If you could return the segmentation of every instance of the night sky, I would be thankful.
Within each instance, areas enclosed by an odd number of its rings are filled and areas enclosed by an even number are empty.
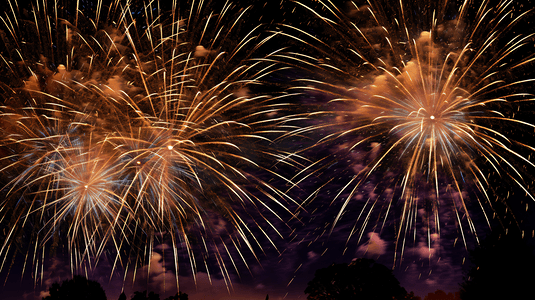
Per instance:
[[[74,30],[82,36],[100,38],[105,31],[117,49],[87,60],[88,47],[73,47],[72,57],[67,59],[72,42],[43,30],[38,43],[31,40],[32,9],[14,8],[9,0],[2,6],[0,115],[1,195],[0,299],[42,299],[51,284],[71,278],[73,270],[101,283],[109,299],[117,299],[122,291],[130,298],[135,291],[155,291],[163,299],[178,292],[176,285],[192,299],[298,299],[306,299],[305,289],[317,269],[363,257],[372,259],[392,269],[401,286],[421,297],[438,289],[456,293],[470,265],[469,252],[495,228],[522,232],[529,245],[534,245],[535,213],[532,202],[534,165],[532,82],[535,42],[531,34],[533,13],[514,19],[530,8],[511,3],[502,11],[488,8],[490,13],[504,18],[482,17],[474,6],[462,7],[462,1],[405,1],[401,18],[398,1],[355,2],[283,1],[237,1],[228,7],[220,3],[205,3],[191,19],[196,27],[182,30],[176,49],[185,51],[180,60],[204,61],[186,74],[177,73],[176,78],[189,78],[172,87],[157,82],[166,72],[138,76],[128,72],[128,63],[149,69],[152,62],[162,59],[162,70],[171,70],[164,58],[171,50],[166,41],[151,51],[144,36],[125,37],[115,23],[96,34],[85,28]],[[214,99],[231,94],[256,101],[225,108],[198,126],[210,129],[191,136],[191,144],[208,145],[193,168],[183,156],[168,169],[172,177],[168,186],[176,193],[165,194],[167,182],[151,182],[141,175],[152,160],[134,150],[123,152],[116,161],[125,176],[117,179],[113,170],[103,180],[105,186],[128,186],[108,199],[146,200],[152,196],[186,199],[183,212],[189,219],[182,222],[179,208],[166,215],[153,206],[128,205],[134,217],[119,217],[132,244],[120,246],[120,257],[133,265],[115,263],[117,247],[110,240],[92,269],[71,263],[68,224],[52,224],[39,218],[41,211],[32,206],[48,197],[68,194],[72,181],[48,175],[56,165],[34,159],[56,142],[54,131],[61,127],[78,157],[83,157],[73,136],[90,135],[80,124],[91,124],[91,140],[103,139],[111,148],[100,147],[97,155],[130,147],[163,147],[164,134],[145,135],[131,128],[146,126],[155,132],[174,122],[160,122],[167,110],[146,101],[148,90],[164,100],[165,89],[174,97],[191,97],[189,87],[203,97],[215,85]],[[146,15],[164,24],[172,15],[165,4],[160,5],[162,19],[154,18],[159,9],[145,9],[141,1],[134,1],[128,11],[138,31],[145,30]],[[65,1],[59,9],[66,23],[74,24],[76,6],[91,21],[97,6],[89,1]],[[224,28],[224,32],[208,31],[201,47],[202,24],[211,11],[219,12],[228,8],[229,12],[206,28]],[[444,109],[419,100],[420,94],[438,95],[441,89],[449,106]],[[107,226],[101,211],[97,220],[83,221],[99,234]],[[427,91],[420,87],[414,66],[427,75]],[[182,1],[181,27],[190,12],[191,1]],[[189,240],[198,273],[193,277],[188,247],[182,238]],[[102,104],[97,100],[128,98],[137,105],[119,106],[117,99]],[[86,81],[87,63],[94,58],[93,77]],[[148,125],[138,126],[140,111],[147,115]],[[249,63],[255,67],[235,73],[229,71]],[[243,190],[227,184],[226,171]],[[17,117],[39,106],[37,113],[28,118]],[[237,82],[242,77],[254,79],[247,86]],[[168,230],[175,230],[180,239],[170,239]],[[50,47],[38,46],[49,38],[53,40]],[[266,137],[249,143],[251,134]],[[233,142],[240,146],[238,150],[224,148]],[[73,158],[74,172],[83,164]],[[29,94],[49,100],[27,100]],[[443,83],[451,72],[453,85]],[[251,251],[239,234],[251,241]],[[99,88],[75,90],[76,85]],[[42,225],[51,235],[34,229]],[[217,53],[233,53],[230,60]],[[23,129],[36,135],[28,137],[21,133]],[[59,185],[48,194],[41,190]],[[247,194],[248,203],[236,201]],[[447,55],[451,61],[435,63]],[[12,29],[22,38],[13,40]],[[437,26],[429,28],[436,14]],[[50,210],[42,215],[52,221]],[[20,20],[20,26],[4,20]],[[54,101],[54,109],[42,109]],[[210,141],[222,142],[211,149]],[[78,91],[68,95],[60,89]],[[173,126],[172,134],[183,134]]]

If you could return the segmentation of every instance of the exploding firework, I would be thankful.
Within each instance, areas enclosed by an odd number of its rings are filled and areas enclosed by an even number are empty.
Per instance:
[[[533,33],[525,30],[531,11],[522,9],[512,1],[484,1],[480,3],[469,1],[440,1],[436,4],[423,1],[370,1],[359,5],[353,1],[344,6],[337,6],[329,1],[314,3],[295,1],[296,7],[315,16],[308,26],[285,24],[281,34],[306,45],[306,49],[278,56],[281,60],[321,75],[298,80],[304,98],[316,98],[315,104],[324,107],[315,112],[304,114],[312,122],[293,133],[319,135],[323,137],[305,151],[328,153],[300,174],[304,177],[333,178],[311,195],[312,200],[321,189],[333,193],[333,203],[340,203],[341,208],[331,227],[349,214],[348,209],[358,202],[359,211],[351,210],[351,218],[357,221],[350,233],[360,239],[366,231],[381,232],[390,219],[396,219],[396,250],[402,254],[408,234],[420,226],[426,227],[429,245],[433,236],[440,235],[441,213],[447,207],[465,242],[465,230],[477,235],[470,207],[481,207],[489,225],[497,203],[504,199],[498,190],[501,181],[507,182],[508,191],[524,194],[533,200],[533,146],[529,136],[533,135],[531,86],[534,80],[528,71],[533,59]],[[343,185],[335,185],[343,170],[347,177]]]
[[[102,253],[115,252],[115,264],[127,268],[148,262],[158,244],[171,242],[177,275],[181,248],[185,251],[193,272],[210,261],[215,262],[223,276],[230,276],[226,265],[230,261],[236,269],[235,253],[245,260],[244,248],[254,255],[278,231],[270,219],[282,220],[279,211],[287,211],[288,197],[263,178],[270,173],[263,164],[278,156],[267,138],[283,130],[276,128],[281,108],[271,97],[254,93],[254,86],[276,68],[268,59],[252,59],[256,49],[272,37],[260,37],[259,27],[246,28],[242,25],[248,10],[228,3],[220,4],[193,1],[185,7],[174,1],[167,9],[154,0],[138,7],[129,1],[91,4],[80,2],[49,5],[48,1],[36,2],[29,8],[24,8],[14,1],[9,1],[9,9],[2,15],[2,103],[0,108],[3,194],[1,213],[3,242],[0,253],[4,261],[20,252],[37,267],[48,254],[47,249],[67,249],[74,269],[86,264],[94,267]]]

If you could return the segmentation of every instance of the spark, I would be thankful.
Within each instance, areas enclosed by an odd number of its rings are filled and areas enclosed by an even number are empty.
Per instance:
[[[37,267],[47,245],[66,239],[73,271],[87,264],[93,268],[104,253],[115,252],[114,267],[122,266],[125,270],[149,262],[157,245],[169,242],[175,250],[173,262],[178,281],[178,262],[185,258],[195,275],[198,266],[209,266],[208,261],[216,261],[220,273],[230,282],[227,260],[239,271],[232,253],[236,252],[248,268],[246,249],[256,258],[266,241],[275,247],[274,235],[281,235],[271,217],[284,224],[281,212],[293,216],[288,206],[299,204],[258,174],[273,174],[266,165],[255,160],[259,157],[280,155],[267,138],[285,130],[278,127],[280,107],[271,96],[255,93],[253,87],[278,67],[267,57],[254,58],[255,51],[273,36],[261,37],[259,25],[244,31],[242,25],[249,8],[241,9],[229,2],[222,5],[192,0],[186,8],[174,1],[170,11],[161,10],[159,2],[151,1],[138,8],[129,1],[114,1],[108,6],[99,0],[94,11],[83,11],[78,1],[74,16],[58,3],[51,6],[37,0],[28,13],[13,1],[9,1],[10,10],[1,16],[1,31],[5,46],[0,57],[3,75],[0,121],[4,130],[1,135],[0,150],[7,153],[0,161],[0,170],[5,173],[2,191],[7,195],[0,208],[2,224],[13,229],[3,236],[0,254],[4,259],[26,247],[17,244],[17,237],[30,231],[26,257],[32,257]],[[228,224],[224,229],[212,226],[214,218]],[[183,248],[187,255],[182,257],[178,248]],[[284,186],[289,181],[279,174]]]
[[[344,8],[329,1],[312,4],[294,0],[297,8],[310,13],[314,20],[308,24],[312,29],[297,25],[283,24],[281,34],[306,46],[298,51],[282,53],[277,57],[282,61],[319,75],[296,79],[301,84],[293,88],[301,92],[301,97],[323,97],[329,100],[322,110],[300,114],[295,120],[307,119],[310,125],[298,127],[292,134],[323,135],[315,144],[305,149],[302,153],[312,153],[331,147],[330,154],[319,159],[296,177],[295,182],[306,182],[307,178],[325,178],[325,183],[305,201],[313,200],[319,191],[331,187],[333,178],[340,175],[329,170],[348,161],[350,172],[344,185],[338,189],[331,203],[340,203],[341,208],[332,223],[331,232],[343,217],[354,216],[355,224],[351,233],[360,239],[366,231],[381,232],[389,215],[402,211],[396,223],[396,253],[403,253],[409,234],[417,225],[416,211],[422,217],[427,235],[440,234],[441,222],[439,218],[445,206],[453,211],[466,246],[464,226],[478,239],[470,207],[480,205],[490,227],[487,211],[496,210],[492,193],[499,194],[496,180],[505,180],[533,200],[533,145],[520,135],[530,136],[535,126],[531,121],[533,96],[530,90],[534,80],[526,69],[533,61],[532,50],[534,33],[520,29],[531,15],[531,11],[521,11],[513,1],[501,1],[497,7],[489,0],[476,5],[470,1],[461,2],[447,1],[435,6],[419,1],[393,3],[376,1],[360,6],[353,2]],[[359,206],[357,198],[367,194],[372,195],[368,202]],[[347,214],[347,208],[353,205],[362,209],[359,214]]]

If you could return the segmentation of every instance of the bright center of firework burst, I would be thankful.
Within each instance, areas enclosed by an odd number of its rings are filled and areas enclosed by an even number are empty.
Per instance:
[[[169,149],[167,150],[172,150],[173,148],[174,147],[170,145],[166,147]]]
[[[431,120],[434,120],[435,118],[432,114],[430,117]]]

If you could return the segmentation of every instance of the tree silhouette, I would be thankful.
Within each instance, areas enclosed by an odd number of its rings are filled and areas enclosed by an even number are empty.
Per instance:
[[[415,295],[413,291],[409,292],[411,293],[406,294],[404,298],[402,299],[409,300],[421,300],[421,297]]]
[[[428,294],[428,295],[424,297],[424,300],[460,300],[459,295],[459,294],[457,291],[455,294],[450,292],[451,293],[446,294],[444,291],[440,290],[436,290],[435,292],[432,292]]]
[[[352,300],[356,299],[377,300],[381,300],[404,299],[407,294],[406,290],[400,286],[399,281],[395,278],[390,269],[370,259],[365,259],[361,258],[353,261],[349,264],[333,264],[329,267],[317,270],[314,279],[309,282],[305,292],[308,300]]]
[[[534,294],[532,289],[535,282],[535,259],[533,248],[527,244],[520,233],[515,230],[507,233],[503,231],[494,232],[483,241],[480,246],[470,253],[470,259],[473,266],[467,273],[465,277],[465,281],[461,284],[461,299],[465,300],[478,299],[526,299]]]
[[[188,295],[186,293],[178,292],[175,296],[171,296],[165,299],[166,300],[188,300]]]
[[[142,292],[137,291],[133,293],[135,294],[134,295],[131,300],[160,300],[159,294],[157,294],[151,291],[147,296],[147,292],[146,290]]]
[[[127,300],[127,299],[126,295],[123,291],[120,295],[118,300]]]
[[[63,281],[61,285],[57,283],[52,284],[52,285],[49,289],[49,296],[43,298],[43,300],[107,300],[105,292],[99,283],[95,281],[89,280],[82,276],[76,275],[72,279]]]

